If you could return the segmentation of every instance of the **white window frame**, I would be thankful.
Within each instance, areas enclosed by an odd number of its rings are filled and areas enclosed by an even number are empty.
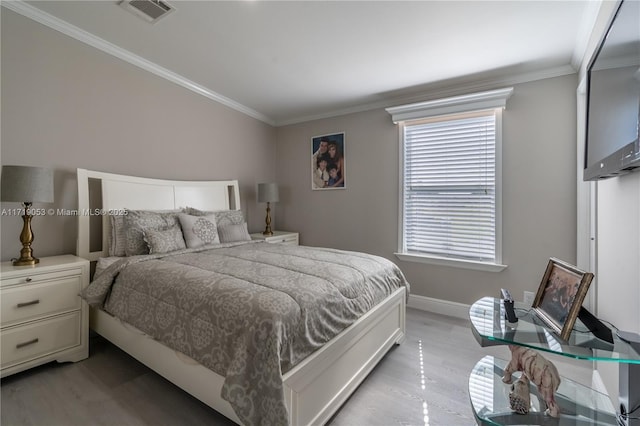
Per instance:
[[[513,92],[513,87],[495,90],[389,108],[385,109],[391,115],[394,123],[398,124],[399,131],[400,169],[399,212],[399,233],[398,250],[395,254],[400,260],[484,271],[497,272],[504,270],[507,266],[502,263],[502,111],[506,106],[506,102]],[[494,109],[496,121],[495,146],[496,151],[495,168],[495,256],[494,262],[487,262],[444,257],[426,254],[409,253],[405,251],[404,240],[404,149],[404,128],[407,123],[434,117],[474,112]]]

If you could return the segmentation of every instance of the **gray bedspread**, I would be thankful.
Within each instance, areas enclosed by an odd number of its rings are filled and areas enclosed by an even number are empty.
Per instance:
[[[322,248],[250,242],[221,245],[205,249],[188,249],[163,255],[147,255],[124,258],[110,266],[84,290],[83,296],[90,305],[98,306],[170,347],[191,357],[225,378],[221,397],[228,401],[244,424],[285,425],[288,418],[284,397],[282,375],[400,287],[408,285],[400,270],[390,261],[373,255]]]

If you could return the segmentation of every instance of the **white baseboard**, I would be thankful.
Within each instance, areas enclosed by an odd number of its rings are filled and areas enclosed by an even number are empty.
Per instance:
[[[454,317],[469,320],[469,310],[470,306],[465,304],[439,299],[416,295],[410,295],[407,305],[408,307]]]

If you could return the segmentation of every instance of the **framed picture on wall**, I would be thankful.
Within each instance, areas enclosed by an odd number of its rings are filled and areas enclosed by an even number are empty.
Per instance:
[[[532,306],[538,316],[564,340],[569,338],[580,309],[594,275],[580,270],[574,266],[555,258],[550,258],[546,270]]]
[[[323,190],[344,189],[346,186],[345,161],[345,132],[312,137],[311,144],[311,166],[312,190]]]

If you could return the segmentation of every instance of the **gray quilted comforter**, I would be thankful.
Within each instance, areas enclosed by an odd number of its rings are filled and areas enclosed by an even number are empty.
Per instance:
[[[225,378],[221,396],[230,403],[243,423],[249,425],[265,424],[285,425],[288,418],[284,398],[282,375],[349,325],[398,288],[408,285],[399,269],[391,261],[372,255],[321,248],[250,242],[220,245],[215,248],[183,250],[163,255],[147,255],[124,258],[111,265],[86,288],[82,295],[90,305],[98,306],[170,347],[191,357]]]

